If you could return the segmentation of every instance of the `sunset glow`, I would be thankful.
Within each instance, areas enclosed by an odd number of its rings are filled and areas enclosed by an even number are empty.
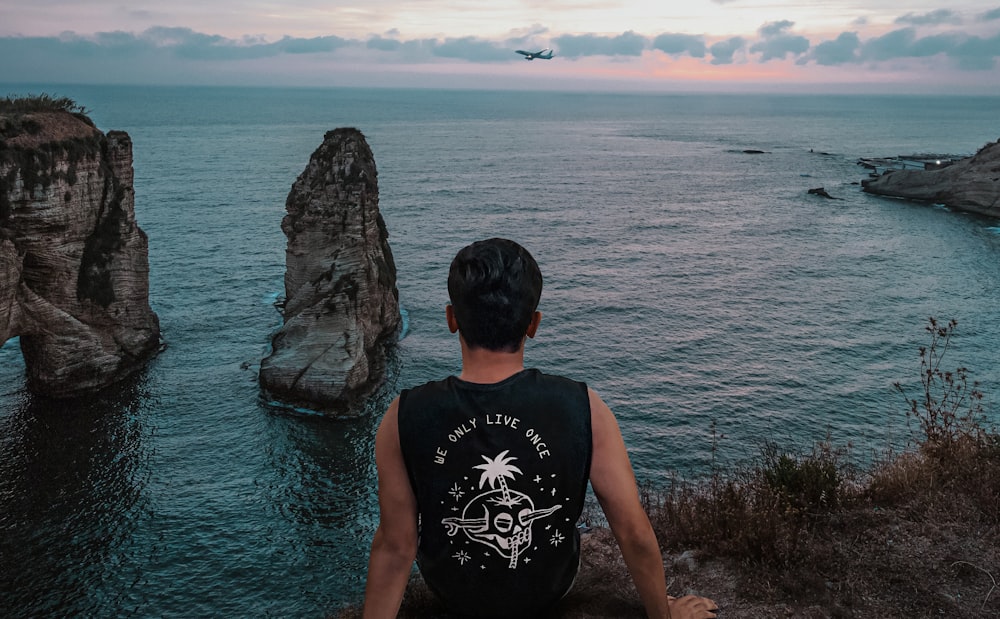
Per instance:
[[[159,3],[57,0],[44,3],[25,3],[0,9],[0,54],[19,61],[0,63],[0,81],[12,83],[49,82],[85,82],[363,86],[413,85],[482,88],[503,82],[503,87],[671,90],[696,88],[700,83],[764,89],[826,84],[826,88],[926,92],[1000,93],[1000,5],[997,0],[915,1],[903,8],[887,1],[833,0],[821,4],[787,0],[698,0],[652,9],[646,2],[598,0],[526,0],[511,3],[377,0],[330,3],[313,0],[238,3],[177,1],[165,7]],[[521,48],[554,48],[556,56],[552,61],[526,63],[512,51]]]

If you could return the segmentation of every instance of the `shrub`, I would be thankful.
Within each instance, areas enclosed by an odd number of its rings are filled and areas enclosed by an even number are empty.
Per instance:
[[[969,384],[968,371],[964,366],[952,371],[942,370],[941,365],[957,326],[957,321],[952,319],[943,327],[931,316],[925,329],[932,336],[929,347],[919,347],[921,394],[916,398],[910,398],[902,385],[898,382],[894,384],[895,389],[902,394],[908,405],[908,414],[918,421],[923,435],[920,449],[935,457],[945,456],[957,443],[969,440],[978,441],[984,437],[984,431],[981,423],[983,418],[982,394],[978,381]]]
[[[838,505],[841,495],[841,473],[840,452],[836,452],[826,443],[818,445],[811,454],[803,457],[795,457],[786,453],[780,453],[776,445],[768,442],[763,449],[764,460],[761,473],[763,479],[769,487],[783,496],[796,508],[815,511],[827,509]]]

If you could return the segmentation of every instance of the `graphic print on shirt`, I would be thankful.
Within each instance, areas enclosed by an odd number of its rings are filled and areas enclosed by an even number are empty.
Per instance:
[[[537,509],[531,497],[524,493],[510,488],[506,479],[515,480],[515,475],[524,473],[512,463],[517,457],[508,457],[508,449],[493,458],[483,455],[485,463],[471,467],[482,471],[477,489],[482,490],[488,485],[490,489],[477,495],[466,504],[460,517],[448,517],[441,520],[451,538],[461,530],[472,541],[485,545],[504,558],[509,559],[509,568],[515,569],[524,552],[531,547],[533,523],[552,514],[561,508],[561,504]],[[450,493],[457,503],[465,493],[457,481]],[[469,555],[462,550],[455,556],[462,565],[469,559]],[[563,538],[557,531],[552,539],[561,541]],[[538,484],[542,479],[536,475],[534,482]]]

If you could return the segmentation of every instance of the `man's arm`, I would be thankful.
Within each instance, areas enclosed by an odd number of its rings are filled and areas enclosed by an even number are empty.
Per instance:
[[[711,600],[689,596],[678,599],[667,597],[662,557],[655,534],[641,503],[633,471],[617,421],[607,406],[593,390],[589,391],[591,411],[593,451],[591,469],[591,484],[605,514],[650,619],[691,617],[714,618],[717,607]]]
[[[398,427],[398,397],[389,407],[376,434],[375,453],[378,477],[378,491],[380,511],[380,522],[373,539],[369,562],[363,615],[365,619],[396,617],[410,575],[417,548],[417,511],[416,502],[406,471],[399,442]]]

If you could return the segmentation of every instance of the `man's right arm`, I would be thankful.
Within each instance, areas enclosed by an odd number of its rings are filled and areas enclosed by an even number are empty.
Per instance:
[[[375,453],[378,476],[378,491],[380,511],[380,521],[373,539],[369,562],[363,615],[365,619],[389,618],[396,616],[411,572],[417,549],[417,511],[416,502],[406,471],[399,442],[398,425],[398,397],[389,407],[376,434]]]

